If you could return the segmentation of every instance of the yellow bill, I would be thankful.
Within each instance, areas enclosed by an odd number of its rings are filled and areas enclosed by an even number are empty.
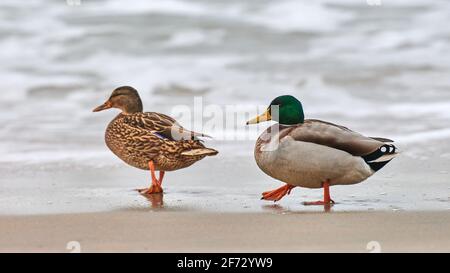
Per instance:
[[[247,125],[253,124],[257,124],[261,122],[268,121],[270,121],[272,119],[271,115],[267,109],[264,113],[246,122]]]

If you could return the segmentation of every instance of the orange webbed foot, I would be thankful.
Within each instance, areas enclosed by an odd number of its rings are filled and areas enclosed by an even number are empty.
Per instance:
[[[149,169],[151,173],[152,183],[150,187],[151,188],[141,189],[136,190],[143,195],[158,194],[163,193],[163,190],[161,186],[164,175],[164,171],[160,171],[160,176],[159,180],[156,178],[155,173],[155,166],[153,162],[154,161],[149,161]]]
[[[262,193],[262,200],[267,200],[276,202],[283,198],[286,194],[289,195],[292,189],[296,187],[288,184],[286,184],[286,185],[279,188],[271,191],[267,191]]]
[[[323,201],[317,201],[303,202],[303,205],[307,206],[318,205],[332,205],[336,203],[331,199],[327,202]]]
[[[307,206],[314,205],[318,205],[329,206],[335,204],[334,200],[331,199],[330,194],[330,181],[328,180],[323,183],[324,197],[323,201],[304,202],[302,203]]]
[[[157,184],[153,185],[151,185],[150,188],[138,189],[137,190],[139,193],[144,195],[157,194],[163,193],[163,190],[161,186]]]

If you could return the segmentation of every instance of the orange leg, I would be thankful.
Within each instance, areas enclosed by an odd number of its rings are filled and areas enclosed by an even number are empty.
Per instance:
[[[153,161],[150,161],[149,164],[149,168],[151,173],[152,183],[149,189],[139,189],[138,191],[142,194],[149,194],[162,193],[163,191],[161,184],[156,178],[155,171],[155,169]],[[161,178],[161,172],[160,174],[160,180]]]
[[[285,185],[277,189],[271,191],[267,191],[262,193],[262,200],[267,200],[274,201],[274,202],[278,201],[284,197],[287,193],[289,195],[292,189],[296,187],[288,184]]]
[[[307,205],[330,205],[336,203],[331,199],[330,195],[330,191],[329,189],[330,183],[331,182],[327,181],[323,183],[324,195],[324,200],[322,201],[309,202],[305,202],[302,204]]]
[[[164,180],[165,171],[160,171],[159,173],[159,177],[158,181],[160,186],[162,186],[163,178]]]

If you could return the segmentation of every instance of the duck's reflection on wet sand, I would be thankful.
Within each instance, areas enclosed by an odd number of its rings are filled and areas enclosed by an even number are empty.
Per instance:
[[[156,193],[152,194],[140,194],[143,196],[148,200],[151,206],[151,208],[162,208],[164,207],[164,203],[163,199],[164,195],[163,193]]]
[[[293,210],[288,207],[285,207],[279,204],[271,204],[269,205],[264,205],[263,204],[262,209],[267,211],[271,211],[275,213],[300,213],[298,212],[305,213],[309,213],[312,211],[310,210]],[[323,207],[323,212],[328,213],[333,211],[331,210],[334,204],[324,204]],[[322,207],[323,206],[314,206],[318,208]],[[319,212],[319,210],[314,210],[314,212]]]

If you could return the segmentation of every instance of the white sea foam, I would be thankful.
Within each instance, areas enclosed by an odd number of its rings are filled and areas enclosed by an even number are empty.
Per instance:
[[[422,132],[411,133],[403,135],[399,135],[396,137],[396,141],[403,144],[409,144],[426,143],[435,140],[446,140],[450,138],[450,129],[446,128],[446,129],[431,130],[427,130]]]
[[[283,31],[293,31],[322,32],[335,30],[339,25],[342,22],[351,18],[351,13],[341,11],[330,8],[320,1],[291,1],[284,0],[280,1],[275,1],[271,2],[259,12],[254,15],[249,17],[249,21]]]
[[[173,0],[135,1],[131,4],[120,0],[96,1],[83,1],[81,6],[67,6],[56,1],[28,0],[26,6],[10,0],[0,2],[0,58],[2,62],[0,69],[0,119],[5,125],[0,130],[0,140],[22,148],[15,151],[0,149],[8,155],[3,159],[15,162],[22,160],[40,161],[100,159],[86,151],[65,156],[65,150],[53,150],[54,143],[70,142],[71,148],[104,150],[104,146],[84,148],[85,144],[97,139],[100,146],[106,124],[115,115],[111,113],[92,114],[91,109],[105,100],[112,89],[120,85],[131,85],[140,90],[146,109],[170,113],[175,105],[193,106],[193,96],[202,96],[205,104],[229,105],[240,104],[267,105],[274,96],[289,93],[302,99],[307,117],[328,119],[356,129],[362,129],[409,143],[443,140],[446,136],[450,113],[448,78],[450,67],[447,20],[450,15],[450,7],[444,3],[421,0],[384,1],[381,7],[370,7],[360,0],[280,1],[207,1]],[[215,132],[224,138],[241,137],[249,133],[243,128],[232,129],[220,128]],[[183,119],[187,127],[192,123]],[[28,154],[32,149],[35,156]]]
[[[150,1],[142,0],[136,0],[131,4],[125,4],[120,0],[107,0],[99,3],[95,3],[92,5],[88,2],[86,5],[88,9],[91,9],[91,11],[96,11],[99,7],[103,12],[112,13],[117,13],[121,14],[128,13],[136,14],[145,13],[159,13],[189,15],[194,15],[203,14],[207,12],[204,6],[189,1],[169,0],[154,0]]]
[[[224,35],[224,31],[211,31],[207,32],[196,29],[181,32],[177,32],[173,34],[167,44],[170,47],[182,47],[200,45],[207,45],[212,44],[210,45],[219,44],[222,40]]]

